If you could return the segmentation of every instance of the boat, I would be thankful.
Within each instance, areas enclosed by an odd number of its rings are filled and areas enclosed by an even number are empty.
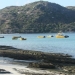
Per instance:
[[[45,38],[45,36],[38,36],[38,38]]]
[[[63,33],[58,33],[56,36],[56,38],[68,38],[70,36],[66,35],[61,34]]]
[[[20,36],[15,36],[11,38],[14,40],[15,40],[22,37]]]
[[[21,36],[20,40],[28,40],[26,38],[22,38]]]
[[[0,36],[0,38],[4,38],[4,36]]]
[[[55,37],[53,35],[48,35],[47,38]]]

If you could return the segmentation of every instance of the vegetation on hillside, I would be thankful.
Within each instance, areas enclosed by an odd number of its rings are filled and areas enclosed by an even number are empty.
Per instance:
[[[52,32],[57,32],[61,30],[61,31],[66,32],[74,32],[75,30],[75,11],[71,9],[69,9],[65,7],[63,7],[57,4],[48,2],[46,1],[39,1],[31,3],[30,3],[23,6],[13,6],[7,7],[3,9],[0,10],[0,33],[37,33]]]

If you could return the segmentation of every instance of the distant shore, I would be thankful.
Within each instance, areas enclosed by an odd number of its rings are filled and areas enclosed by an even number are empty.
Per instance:
[[[74,57],[73,59],[71,55],[60,53],[47,53],[39,51],[24,50],[19,49],[9,46],[0,46],[0,56],[14,58],[12,59],[25,60],[34,60],[38,62],[34,62],[34,61],[29,63],[29,66],[28,64],[27,69],[25,66],[23,70],[18,68],[14,67],[14,70],[18,72],[19,70],[20,72],[20,73],[25,75],[26,73],[32,73],[32,72],[34,73],[31,75],[35,75],[33,74],[37,75],[50,75],[50,73],[57,73],[59,75],[66,75],[64,74],[69,75],[73,74],[71,75],[75,74],[75,61]],[[39,71],[44,72],[45,70],[47,73],[47,70],[49,74],[42,74],[44,73],[40,74],[39,74],[40,72]],[[34,70],[31,72],[32,68]],[[37,72],[36,68],[37,69],[39,70]],[[51,75],[55,75],[57,74],[53,74]],[[7,67],[9,67],[8,65]],[[36,73],[35,71],[36,70]]]

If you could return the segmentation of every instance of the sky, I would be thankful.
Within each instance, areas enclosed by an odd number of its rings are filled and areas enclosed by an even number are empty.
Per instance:
[[[2,9],[9,6],[22,6],[29,3],[37,1],[41,1],[40,0],[0,0],[0,9]],[[68,6],[75,6],[75,0],[42,0],[42,1],[46,1],[59,4],[60,5],[65,7]]]

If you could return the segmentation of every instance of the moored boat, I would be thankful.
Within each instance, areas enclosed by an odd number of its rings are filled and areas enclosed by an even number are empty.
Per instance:
[[[45,36],[38,36],[38,38],[45,38]]]
[[[48,35],[47,38],[55,37],[53,35]]]
[[[4,36],[0,36],[0,38],[4,38]]]
[[[68,38],[70,36],[66,35],[61,34],[63,33],[58,33],[56,36],[56,38]]]
[[[20,38],[20,40],[28,40],[25,38]]]
[[[15,40],[22,37],[20,36],[15,36],[11,38],[14,40]]]

